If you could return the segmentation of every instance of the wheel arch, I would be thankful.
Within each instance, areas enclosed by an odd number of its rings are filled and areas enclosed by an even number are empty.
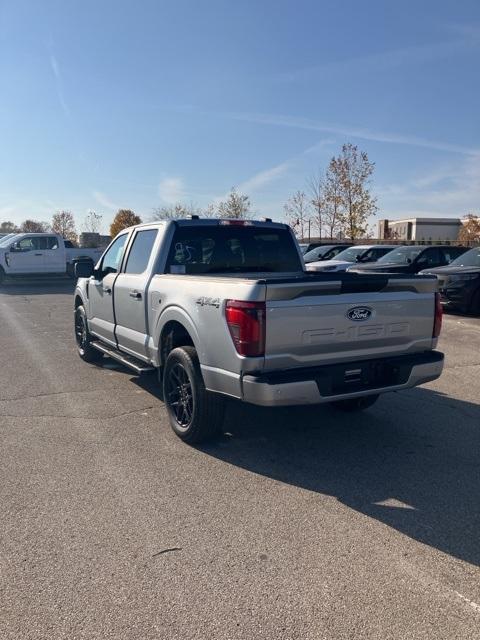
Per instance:
[[[163,366],[170,351],[175,348],[181,346],[188,345],[192,346],[196,349],[198,357],[201,360],[200,340],[196,329],[190,317],[182,310],[178,308],[171,307],[163,313],[157,326],[157,341],[156,345],[158,354],[158,362],[159,366]]]

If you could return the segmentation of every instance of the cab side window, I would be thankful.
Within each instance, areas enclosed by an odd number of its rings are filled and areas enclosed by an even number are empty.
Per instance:
[[[27,237],[20,240],[18,243],[19,250],[23,252],[31,251],[39,248],[33,243],[38,239],[36,238]]]
[[[136,234],[131,247],[129,253],[125,270],[125,273],[140,274],[146,270],[157,235],[157,229],[149,229],[151,230],[138,231]]]
[[[122,259],[124,248],[128,234],[123,234],[118,236],[103,257],[101,265],[101,270],[104,276],[110,273],[117,273]]]
[[[46,246],[44,248],[47,250],[56,250],[59,248],[58,245],[58,241],[57,237],[53,236],[48,237],[44,238]]]

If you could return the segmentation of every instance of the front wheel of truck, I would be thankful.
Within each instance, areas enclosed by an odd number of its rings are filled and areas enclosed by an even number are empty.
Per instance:
[[[225,400],[221,397],[206,390],[195,348],[191,346],[182,346],[174,349],[170,352],[166,361],[163,373],[163,396],[172,429],[182,440],[190,444],[196,444],[212,438],[220,431],[223,423],[225,408]]]
[[[83,306],[79,305],[75,310],[75,336],[78,354],[84,361],[89,363],[102,361],[103,357],[103,353],[91,346],[91,342],[92,338],[88,328],[87,317]]]
[[[364,396],[357,398],[350,399],[337,401],[332,403],[334,407],[343,411],[348,412],[352,412],[361,411],[370,407],[379,399],[379,393],[374,395]]]

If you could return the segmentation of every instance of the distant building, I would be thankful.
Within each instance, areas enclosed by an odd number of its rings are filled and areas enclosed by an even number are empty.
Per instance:
[[[84,232],[80,234],[79,242],[79,246],[85,248],[101,248],[106,247],[110,242],[112,238],[108,235],[102,235],[98,233],[88,232]]]
[[[378,239],[395,239],[407,241],[453,241],[457,240],[462,221],[458,218],[419,218],[415,217],[398,220],[392,220],[384,219],[378,221]]]

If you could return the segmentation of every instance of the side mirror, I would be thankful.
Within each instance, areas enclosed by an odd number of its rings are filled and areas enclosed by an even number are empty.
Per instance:
[[[358,263],[362,261],[361,255],[359,254],[357,254],[355,258],[355,261]]]
[[[14,244],[10,245],[9,250],[11,252],[18,252],[20,249],[18,243],[12,243]]]
[[[82,261],[74,263],[74,273],[76,278],[88,278],[93,275],[94,271],[93,263],[90,261]]]
[[[406,260],[407,264],[411,264],[412,263],[412,259],[408,257],[407,258]]]

